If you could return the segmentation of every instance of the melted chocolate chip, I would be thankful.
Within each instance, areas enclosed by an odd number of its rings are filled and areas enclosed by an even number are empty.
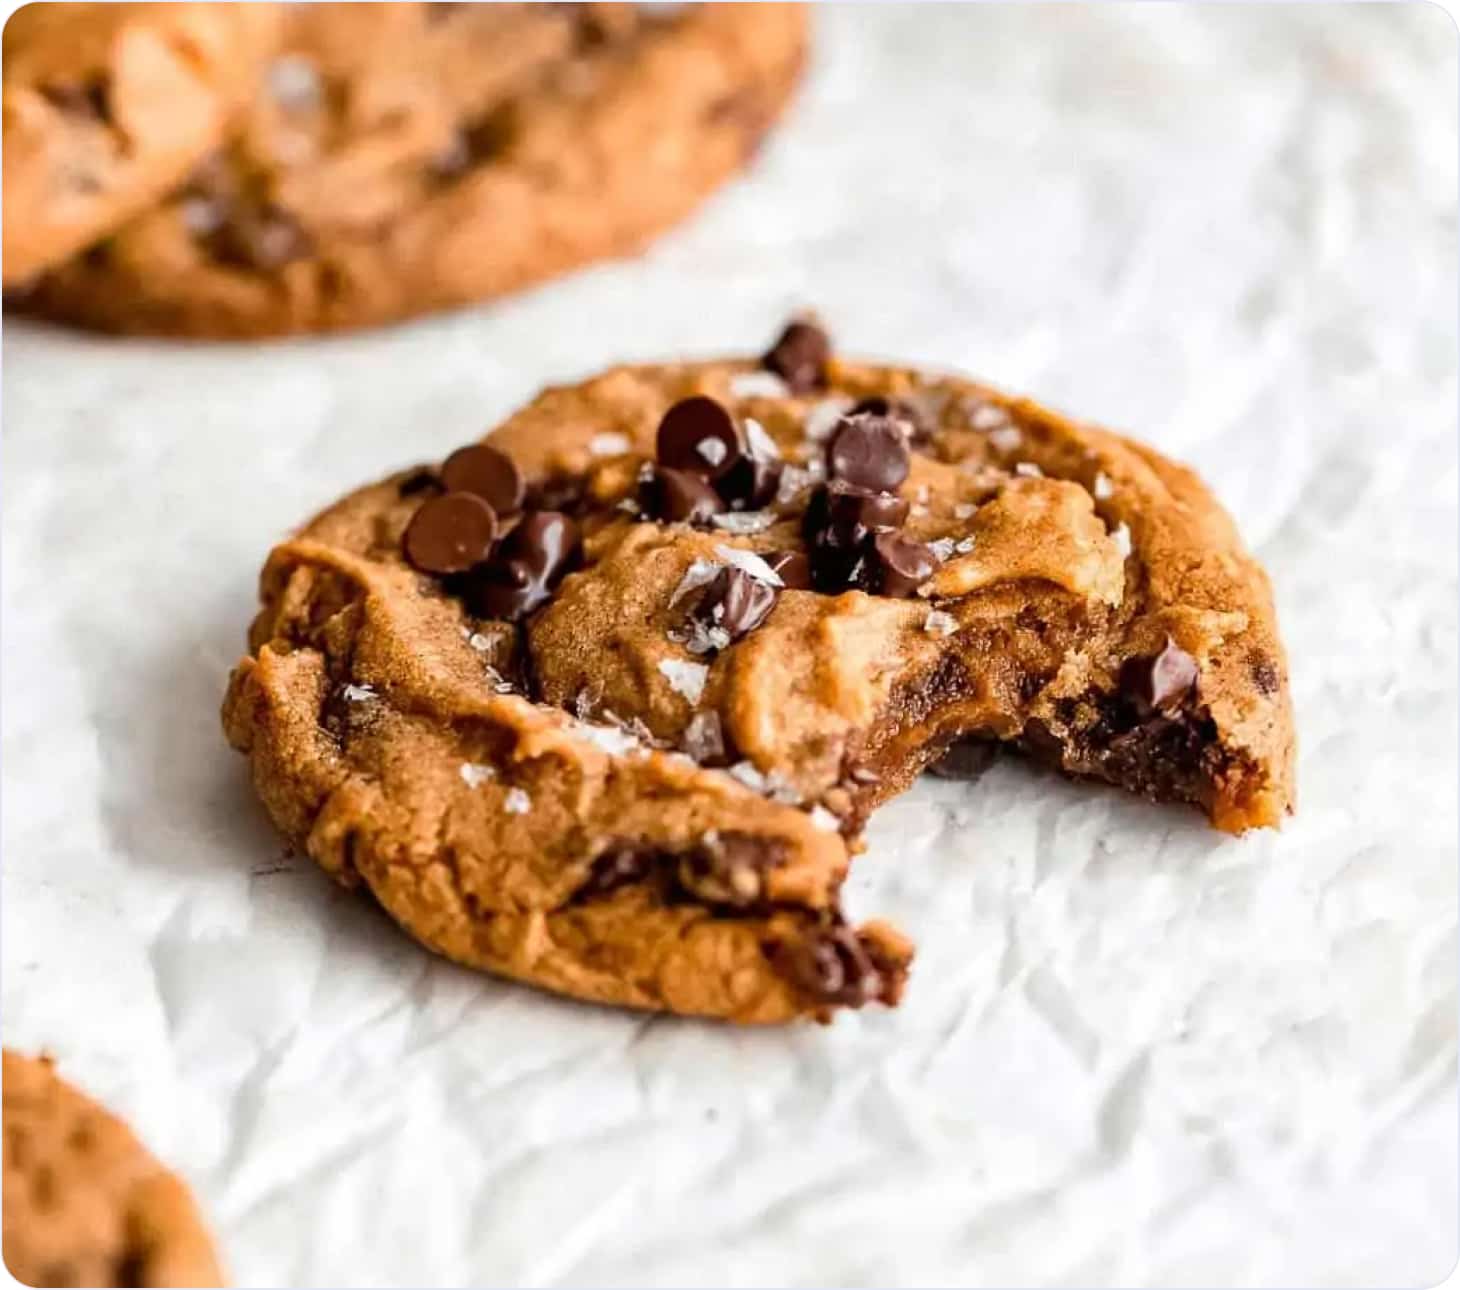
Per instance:
[[[409,522],[402,539],[405,556],[413,566],[425,572],[438,575],[463,573],[486,559],[491,552],[498,530],[497,518],[493,509],[478,497],[465,493],[449,493],[425,501]]]
[[[255,210],[235,209],[226,213],[221,223],[202,238],[210,253],[220,262],[259,272],[273,272],[296,260],[308,257],[313,248],[310,238],[289,213],[274,205],[267,204]]]
[[[833,480],[819,490],[808,513],[815,509],[820,526],[834,529],[844,545],[857,545],[869,534],[894,530],[904,522],[909,512],[909,502],[892,493],[876,492],[839,480]]]
[[[1127,659],[1120,669],[1119,684],[1121,692],[1133,701],[1142,712],[1160,711],[1167,712],[1176,710],[1196,686],[1198,671],[1195,660],[1168,636],[1162,649],[1156,655]]]
[[[654,869],[656,855],[654,851],[630,844],[621,844],[605,851],[594,860],[587,879],[578,890],[578,896],[602,895],[621,887],[647,878]]]
[[[517,514],[522,508],[527,490],[522,473],[510,457],[487,444],[474,444],[458,449],[447,458],[441,469],[441,479],[448,490],[470,493],[487,502],[499,516],[505,518]]]
[[[827,333],[817,325],[804,321],[794,321],[785,328],[772,347],[761,359],[761,366],[779,375],[788,385],[792,393],[801,394],[824,388],[827,383],[827,366],[830,360],[831,346]]]
[[[776,497],[784,464],[777,460],[768,460],[747,454],[736,461],[730,470],[714,483],[721,497],[735,509],[757,510],[765,506]]]
[[[726,509],[725,502],[714,488],[697,475],[660,465],[640,487],[638,500],[642,510],[651,517],[666,522],[684,522],[703,524]]]
[[[734,642],[761,625],[777,601],[777,589],[734,566],[727,566],[721,570],[705,588],[693,611],[693,617],[707,626],[722,628]]]
[[[857,1007],[879,997],[883,991],[883,982],[871,955],[862,941],[850,927],[841,926],[812,932],[801,940],[780,942],[770,948],[769,955],[774,966],[816,1002]]]
[[[514,620],[525,617],[550,599],[553,588],[576,561],[582,543],[578,527],[570,517],[557,511],[528,511],[502,541],[492,562],[475,571],[465,592],[468,605],[479,617]]]
[[[764,554],[763,559],[780,578],[787,589],[809,590],[812,585],[810,562],[804,553],[796,551],[779,551]]]
[[[694,396],[677,402],[665,414],[658,428],[656,443],[657,458],[661,466],[683,471],[708,479],[717,480],[729,473],[745,454],[738,428],[729,411],[716,401],[706,396]]]
[[[677,875],[680,885],[698,900],[743,909],[757,903],[763,898],[765,874],[785,862],[785,848],[778,841],[735,832],[713,832],[705,836],[701,843],[680,858]]]
[[[979,739],[966,739],[951,745],[940,758],[928,767],[929,773],[939,778],[975,783],[993,765],[997,755],[997,745],[989,740]]]
[[[908,598],[937,571],[939,561],[931,549],[925,544],[907,539],[895,533],[882,533],[873,538],[867,558],[866,577],[872,589],[882,595],[897,598]]]
[[[903,430],[898,423],[889,417],[863,414],[843,418],[829,441],[827,449],[827,466],[830,477],[873,491],[890,492],[896,490],[908,476],[910,456]]]

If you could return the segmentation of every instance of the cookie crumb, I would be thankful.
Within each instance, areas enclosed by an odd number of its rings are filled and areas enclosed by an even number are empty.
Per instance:
[[[693,706],[697,705],[702,697],[708,674],[708,665],[667,658],[659,661],[658,670],[667,680],[671,688]]]

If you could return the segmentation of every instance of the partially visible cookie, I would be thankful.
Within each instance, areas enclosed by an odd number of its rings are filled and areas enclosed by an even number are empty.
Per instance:
[[[484,442],[349,495],[272,553],[263,572],[261,610],[225,700],[224,723],[277,827],[342,883],[363,886],[415,937],[453,959],[587,999],[751,1022],[775,1022],[900,997],[913,947],[886,924],[850,925],[839,890],[870,810],[953,751],[952,771],[977,771],[979,744],[1004,744],[1075,775],[1100,778],[1159,800],[1191,802],[1228,831],[1276,824],[1292,806],[1294,737],[1284,658],[1267,579],[1200,480],[1143,445],[964,379],[837,360],[820,328],[797,322],[762,359],[617,368],[575,387],[547,390]]]
[[[218,1286],[223,1276],[209,1237],[188,1189],[149,1154],[126,1125],[61,1079],[48,1058],[28,1058],[7,1050],[3,1056],[3,1251],[6,1267],[17,1280],[32,1286]]]
[[[499,295],[596,259],[630,253],[683,217],[745,163],[789,99],[802,64],[807,13],[796,4],[629,5],[625,4],[302,5],[240,137],[198,170],[183,189],[41,283],[35,305],[56,318],[113,330],[201,336],[262,336],[376,324]]]
[[[155,203],[178,184],[200,160],[223,142],[228,125],[254,88],[279,27],[276,6],[270,4],[146,3],[31,3],[11,15],[3,33],[3,281],[8,286],[23,285]]]

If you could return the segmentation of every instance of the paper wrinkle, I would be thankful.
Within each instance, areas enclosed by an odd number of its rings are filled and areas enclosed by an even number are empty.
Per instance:
[[[600,268],[501,305],[362,336],[244,348],[121,342],[12,323],[6,329],[0,588],[4,608],[3,1005],[7,1044],[50,1050],[195,1184],[238,1284],[423,1285],[1417,1284],[1437,1281],[1455,1257],[1456,601],[1455,38],[1435,7],[898,6],[825,7],[808,92],[748,178],[639,262]],[[1299,814],[1282,833],[1228,840],[1195,817],[1000,761],[976,786],[926,781],[879,813],[846,887],[853,914],[894,919],[920,946],[904,1006],[766,1034],[624,1014],[549,998],[436,961],[302,857],[284,858],[216,717],[228,668],[241,652],[264,552],[314,509],[397,466],[442,458],[535,391],[621,360],[754,349],[803,305],[818,307],[846,352],[963,370],[1141,435],[1203,472],[1274,576],[1302,738]]]

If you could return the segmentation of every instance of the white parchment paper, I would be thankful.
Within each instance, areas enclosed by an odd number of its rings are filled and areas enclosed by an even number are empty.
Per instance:
[[[1438,1280],[1456,1257],[1456,31],[1432,6],[896,6],[823,9],[818,54],[804,98],[750,176],[638,262],[602,267],[506,304],[358,337],[246,348],[127,343],[11,324],[3,341],[4,1042],[52,1051],[195,1183],[240,1283],[371,1285],[1413,1284]],[[441,964],[301,860],[286,862],[218,728],[217,705],[253,608],[256,571],[270,543],[337,494],[402,463],[440,458],[550,380],[574,378],[615,360],[750,349],[805,303],[821,308],[845,351],[959,368],[1140,434],[1204,472],[1275,576],[1303,741],[1300,813],[1282,833],[1227,840],[1196,817],[1002,763],[976,786],[925,783],[881,813],[851,883],[856,913],[893,916],[921,945],[906,1005],[808,1028],[758,1034],[577,1006]]]

